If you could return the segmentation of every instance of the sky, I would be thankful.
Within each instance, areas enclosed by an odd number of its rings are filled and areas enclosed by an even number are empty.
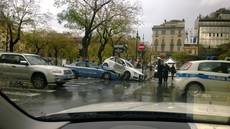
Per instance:
[[[220,8],[226,8],[230,9],[230,1],[228,0],[138,0],[141,5],[142,9],[142,16],[140,17],[141,21],[141,23],[137,28],[142,38],[144,34],[144,40],[150,42],[152,41],[151,36],[152,38],[152,27],[155,25],[159,25],[163,23],[166,18],[167,21],[175,19],[179,19],[180,20],[185,19],[186,25],[186,29],[190,29],[194,27],[194,24],[195,20],[199,14],[205,16],[212,12],[213,12]],[[53,6],[53,0],[40,0],[41,2],[41,8],[42,12],[47,12],[47,11],[51,13],[53,18],[49,23],[52,28],[58,31],[65,31],[68,29],[66,29],[56,21],[56,14],[62,10],[57,8]]]

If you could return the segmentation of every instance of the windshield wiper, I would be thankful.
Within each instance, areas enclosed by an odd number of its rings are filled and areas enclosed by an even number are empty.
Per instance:
[[[159,112],[152,112],[132,111],[115,111],[113,112],[93,112],[77,113],[73,113],[53,114],[51,115],[38,117],[39,120],[49,121],[50,122],[69,121],[74,123],[76,122],[80,122],[101,121],[131,121],[156,121],[177,122],[181,122],[200,123],[221,124],[225,124],[230,125],[230,117],[218,116],[201,115],[187,114],[179,113]],[[195,118],[199,118],[200,119],[195,119]]]

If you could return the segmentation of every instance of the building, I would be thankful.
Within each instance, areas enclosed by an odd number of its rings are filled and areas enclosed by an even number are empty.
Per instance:
[[[183,51],[184,44],[185,38],[185,21],[184,19],[182,20],[176,20],[166,21],[162,24],[161,25],[153,26],[152,30],[153,32],[152,39],[153,39],[152,41],[154,52],[158,54],[158,55],[169,56],[174,52],[179,52]]]
[[[197,56],[198,54],[198,50],[197,37],[196,28],[188,30],[187,29],[186,35],[186,39],[184,45],[184,52],[188,53],[186,54]]]
[[[223,8],[218,10],[217,11],[212,13],[209,15],[204,17],[200,16],[198,18],[196,22],[198,21],[197,27],[195,28],[198,28],[198,41],[199,45],[201,45],[205,48],[215,48],[219,45],[227,43],[229,43],[230,39],[230,10],[228,10]]]

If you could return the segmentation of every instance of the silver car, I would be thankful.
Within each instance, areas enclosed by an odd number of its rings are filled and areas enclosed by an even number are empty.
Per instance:
[[[63,85],[66,81],[72,79],[74,76],[73,72],[68,68],[60,67],[49,65],[49,63],[44,59],[38,55],[30,54],[9,53],[0,53],[0,78],[5,79],[27,80],[31,81],[31,82],[34,87],[35,88],[42,89],[46,87],[49,84]]]

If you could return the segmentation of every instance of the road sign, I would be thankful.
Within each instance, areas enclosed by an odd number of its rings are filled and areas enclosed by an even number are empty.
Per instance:
[[[141,42],[138,46],[138,51],[144,51],[145,48],[144,43],[145,42]]]

